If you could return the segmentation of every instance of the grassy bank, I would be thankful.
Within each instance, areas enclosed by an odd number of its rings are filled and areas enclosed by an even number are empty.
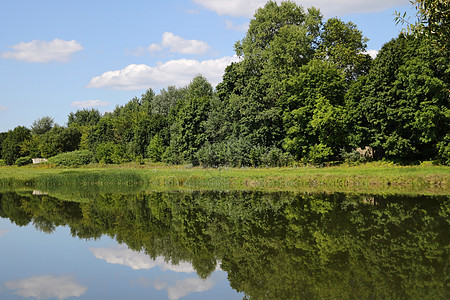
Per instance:
[[[370,163],[357,166],[338,166],[322,168],[309,167],[285,168],[224,168],[214,169],[192,168],[185,166],[169,166],[147,165],[141,166],[136,164],[120,165],[93,165],[77,169],[63,168],[53,168],[48,166],[0,167],[0,186],[4,188],[29,186],[37,188],[68,187],[103,187],[107,189],[138,185],[145,185],[151,188],[174,189],[256,189],[279,190],[332,191],[353,192],[388,193],[393,192],[427,194],[450,194],[448,183],[450,178],[450,167],[425,165],[419,166],[398,166],[386,163]]]

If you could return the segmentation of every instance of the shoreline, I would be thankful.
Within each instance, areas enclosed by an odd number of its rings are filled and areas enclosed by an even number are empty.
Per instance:
[[[448,184],[450,177],[450,167],[444,166],[399,166],[387,163],[369,163],[355,166],[348,166],[344,165],[318,168],[312,167],[258,168],[207,168],[184,166],[143,165],[134,164],[114,165],[90,165],[77,168],[65,168],[46,165],[33,165],[21,167],[0,167],[0,187],[4,188],[21,187],[66,187],[122,186],[143,185],[151,188],[176,189],[215,189],[219,190],[234,189],[287,190],[342,192],[393,193],[432,194],[450,195],[450,188]]]

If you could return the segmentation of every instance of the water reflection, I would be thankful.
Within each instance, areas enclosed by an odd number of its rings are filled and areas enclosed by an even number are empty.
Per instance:
[[[212,278],[203,279],[199,278],[192,278],[185,278],[187,279],[178,280],[171,284],[171,282],[162,280],[161,279],[153,281],[144,278],[140,278],[139,283],[146,287],[150,286],[158,290],[166,290],[168,297],[168,299],[173,300],[179,299],[188,295],[195,292],[195,293],[208,291],[214,287],[215,283]]]
[[[5,229],[1,229],[0,227],[0,237],[1,237],[9,232],[9,230]]]
[[[89,247],[90,255],[111,265],[122,265],[137,271],[158,269],[167,270],[191,276],[181,278],[141,277],[133,282],[137,285],[165,292],[169,299],[178,299],[194,292],[211,292],[217,287],[214,272],[219,267],[227,273],[228,281],[234,290],[256,299],[335,299],[360,298],[364,299],[393,298],[424,299],[448,299],[449,291],[448,277],[450,241],[449,230],[450,196],[421,196],[329,194],[311,194],[288,192],[244,192],[197,191],[193,192],[142,192],[131,194],[95,194],[90,201],[77,202],[76,192],[62,200],[51,195],[8,192],[0,194],[0,217],[9,219],[20,227],[32,223],[38,230],[49,233],[55,231],[58,226],[68,226],[72,236],[95,241],[108,235],[122,246]],[[240,298],[235,294],[227,294],[226,298]],[[223,295],[215,291],[214,298]],[[191,277],[194,271],[199,277]]]
[[[77,283],[73,277],[69,275],[58,277],[50,275],[39,276],[22,279],[19,280],[6,282],[5,285],[8,289],[14,290],[15,294],[26,298],[29,297],[40,299],[56,298],[61,300],[71,297],[79,297],[86,293],[88,288]]]
[[[111,264],[118,264],[130,267],[135,270],[150,269],[157,267],[164,271],[169,270],[173,272],[192,273],[195,271],[190,262],[180,262],[176,265],[170,262],[167,262],[163,256],[152,259],[149,256],[142,252],[133,251],[123,245],[121,246],[117,246],[105,248],[89,248],[89,250],[96,258],[104,260]]]

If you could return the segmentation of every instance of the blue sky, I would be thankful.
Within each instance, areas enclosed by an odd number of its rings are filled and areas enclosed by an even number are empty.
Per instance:
[[[81,0],[73,1],[51,0],[2,0],[0,6],[0,132],[8,131],[20,125],[30,127],[33,121],[44,116],[52,116],[57,124],[65,125],[68,114],[82,108],[95,108],[103,112],[113,110],[116,105],[122,105],[134,97],[142,95],[149,86],[156,92],[170,85],[184,86],[196,75],[201,73],[214,85],[221,81],[224,67],[235,60],[233,46],[235,42],[243,37],[250,19],[257,8],[264,5],[265,0],[175,0],[155,1],[133,0]],[[394,11],[407,11],[413,16],[409,0],[295,0],[297,4],[307,8],[314,5],[324,13],[325,18],[338,17],[345,21],[353,21],[369,40],[368,50],[379,50],[384,43],[397,36],[402,28],[394,24]]]

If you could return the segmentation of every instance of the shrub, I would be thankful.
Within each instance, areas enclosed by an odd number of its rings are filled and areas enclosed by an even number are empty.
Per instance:
[[[18,158],[15,162],[15,165],[20,166],[22,166],[27,165],[32,163],[32,161],[31,157],[27,156],[26,157],[22,157]]]
[[[447,134],[443,141],[439,142],[437,146],[438,150],[438,156],[439,162],[445,165],[450,165],[450,134]]]
[[[163,162],[170,165],[175,165],[181,163],[180,157],[175,148],[171,146],[168,146],[165,150],[161,158],[162,162]]]
[[[248,154],[250,152],[251,146],[250,142],[244,139],[238,138],[239,139],[233,138],[228,140],[217,143],[211,144],[208,142],[196,153],[196,157],[201,165],[214,167],[223,166],[239,167],[246,166],[250,166],[251,162],[250,158]]]
[[[91,151],[87,150],[77,150],[79,151],[75,151],[63,153],[50,158],[49,159],[49,163],[55,164],[56,165],[71,166],[75,166],[86,165],[95,161],[95,159],[94,155]]]
[[[160,162],[162,159],[165,149],[162,138],[157,134],[150,140],[150,142],[147,148],[147,154],[149,159],[153,162]]]
[[[318,164],[328,161],[330,161],[333,154],[333,152],[331,148],[323,144],[316,144],[312,146],[311,145],[308,157],[310,161],[310,162],[315,163],[320,163]]]
[[[4,159],[0,159],[0,166],[6,166],[6,161]]]
[[[116,143],[110,142],[105,142],[107,143],[102,143],[97,146],[95,152],[95,156],[97,160],[98,161],[107,164],[119,164],[127,160],[125,153],[126,155],[126,149],[124,145],[114,144]]]
[[[197,158],[199,162],[202,166],[208,166],[215,167],[219,164],[217,155],[216,154],[215,150],[212,145],[208,142],[206,142],[204,146],[197,152]]]
[[[345,152],[347,151],[343,148],[342,148],[339,155],[344,161],[349,163],[350,162],[358,163],[359,162],[365,162],[367,161],[367,157],[365,156],[360,154],[359,152],[354,149],[349,152]]]
[[[268,150],[262,157],[262,164],[265,164],[266,166],[273,167],[281,167],[288,166],[292,164],[294,160],[292,156],[288,153],[284,153],[281,149],[274,147],[269,149]]]

